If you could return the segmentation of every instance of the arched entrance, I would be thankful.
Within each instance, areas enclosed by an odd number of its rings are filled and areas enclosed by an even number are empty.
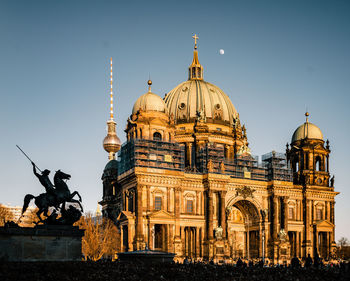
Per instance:
[[[262,236],[261,234],[262,232],[259,212],[257,208],[251,201],[247,200],[240,200],[235,202],[227,208],[227,226],[228,240],[230,247],[231,253],[231,257],[234,258],[242,257],[249,258],[256,258],[261,257],[261,250],[260,248]]]

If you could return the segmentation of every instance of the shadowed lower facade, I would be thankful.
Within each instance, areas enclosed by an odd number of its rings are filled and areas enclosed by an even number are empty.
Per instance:
[[[330,144],[324,141],[321,129],[309,122],[307,113],[305,122],[295,130],[290,144],[286,148],[286,153],[271,152],[262,156],[261,160],[251,155],[245,126],[241,124],[239,115],[229,98],[220,88],[203,80],[203,67],[199,62],[196,42],[193,59],[188,71],[188,80],[180,84],[162,98],[151,92],[152,81],[148,81],[148,92],[141,96],[135,103],[125,129],[127,140],[122,146],[115,132],[116,124],[113,119],[113,93],[111,87],[111,117],[108,123],[108,134],[104,141],[104,147],[109,154],[109,159],[102,176],[103,186],[102,213],[116,223],[120,231],[120,244],[122,251],[149,249],[174,252],[178,258],[188,257],[219,260],[238,257],[257,258],[266,257],[276,262],[282,262],[294,256],[301,257],[320,255],[325,258],[330,257],[335,249],[334,198],[338,193],[334,191],[334,177],[330,178],[329,167]]]

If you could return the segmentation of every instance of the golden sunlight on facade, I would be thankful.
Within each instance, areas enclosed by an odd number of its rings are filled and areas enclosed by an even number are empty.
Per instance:
[[[120,231],[119,243],[121,251],[132,251],[147,248],[177,253],[177,258],[192,258],[221,260],[236,257],[259,258],[264,256],[274,262],[284,262],[294,256],[301,257],[320,255],[325,258],[331,256],[335,248],[334,235],[334,198],[338,193],[334,191],[334,177],[330,178],[329,167],[330,141],[324,141],[321,130],[309,121],[307,112],[305,123],[298,127],[292,136],[291,145],[286,147],[286,153],[271,152],[262,156],[261,162],[251,154],[245,127],[241,122],[238,112],[227,95],[218,87],[203,80],[203,67],[199,62],[197,46],[198,37],[194,36],[195,44],[192,62],[188,70],[188,80],[180,84],[162,98],[151,91],[152,81],[148,80],[148,91],[136,100],[125,130],[128,142],[121,145],[116,133],[116,124],[113,119],[113,113],[108,123],[108,134],[104,141],[104,147],[109,154],[109,160],[103,172],[103,198],[101,202],[103,215],[114,220]],[[113,108],[113,92],[111,87],[111,111]]]

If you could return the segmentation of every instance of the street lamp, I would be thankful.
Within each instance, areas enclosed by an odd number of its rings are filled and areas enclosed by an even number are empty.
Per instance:
[[[248,214],[246,214],[247,226],[247,252],[248,262],[250,258],[250,254],[249,243],[250,245],[249,225],[250,223]]]
[[[265,231],[263,228],[262,233],[262,256],[263,266],[265,263]]]

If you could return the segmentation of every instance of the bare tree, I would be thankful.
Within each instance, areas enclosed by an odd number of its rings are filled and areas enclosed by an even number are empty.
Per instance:
[[[338,241],[338,246],[339,256],[340,258],[344,258],[345,250],[348,249],[349,245],[349,241],[348,238],[344,237],[341,237]]]
[[[23,227],[32,227],[36,225],[39,221],[39,219],[36,214],[38,212],[38,208],[28,208],[27,210],[20,219],[19,221],[19,225]]]
[[[105,257],[113,258],[115,254],[118,250],[119,233],[116,227],[111,220],[107,219],[99,220],[94,219],[91,214],[87,214],[81,218],[79,222],[76,223],[80,228],[86,230],[82,239],[82,252],[86,260],[91,260],[95,261]]]
[[[349,242],[348,238],[344,237],[341,237],[338,241],[338,245],[341,247],[346,246],[350,243]]]
[[[6,223],[4,222],[10,221],[14,219],[14,216],[10,209],[5,206],[1,204],[0,205],[0,226],[2,226]]]

